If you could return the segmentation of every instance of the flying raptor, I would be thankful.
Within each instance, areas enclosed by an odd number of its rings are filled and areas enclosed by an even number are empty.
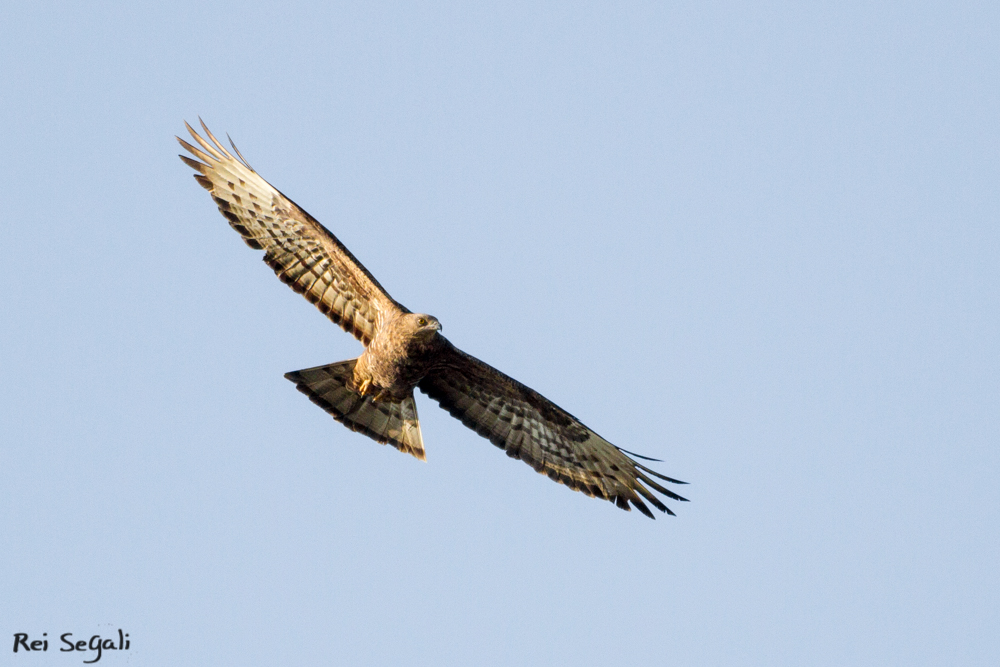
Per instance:
[[[337,238],[320,223],[257,174],[230,141],[235,157],[201,124],[207,139],[185,124],[199,148],[178,137],[180,144],[200,161],[181,155],[181,159],[197,172],[194,177],[209,192],[225,218],[251,248],[265,250],[263,259],[285,283],[304,296],[330,319],[366,346],[359,358],[292,372],[285,375],[301,392],[347,427],[424,461],[425,452],[412,390],[417,387],[453,416],[514,458],[530,464],[536,471],[585,494],[614,502],[620,508],[630,511],[630,503],[650,518],[654,517],[642,498],[661,511],[674,514],[652,491],[678,501],[686,500],[652,478],[680,485],[685,483],[654,472],[586,427],[579,420],[537,392],[462,351],[441,335],[441,323],[431,315],[413,313],[393,299]]]

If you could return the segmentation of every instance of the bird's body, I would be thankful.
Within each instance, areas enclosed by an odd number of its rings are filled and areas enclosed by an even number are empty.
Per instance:
[[[181,144],[202,162],[181,156],[196,172],[196,180],[210,192],[222,213],[250,247],[265,250],[264,259],[280,278],[366,346],[359,358],[285,374],[306,396],[346,426],[423,460],[425,455],[413,393],[417,387],[451,414],[515,458],[526,461],[539,472],[574,489],[610,501],[628,511],[630,503],[652,518],[640,495],[663,512],[673,514],[648,488],[676,500],[686,500],[649,477],[684,484],[644,467],[549,400],[501,372],[458,349],[442,336],[439,320],[429,315],[413,313],[391,298],[376,280],[326,228],[259,176],[234,148],[236,156],[230,154],[202,123],[208,141],[187,126],[200,149],[178,138]]]
[[[384,322],[375,337],[358,359],[354,372],[354,386],[365,389],[359,393],[373,395],[373,400],[399,400],[412,395],[413,390],[426,375],[449,342],[437,333],[441,328],[437,319],[427,315],[408,313],[398,313]]]

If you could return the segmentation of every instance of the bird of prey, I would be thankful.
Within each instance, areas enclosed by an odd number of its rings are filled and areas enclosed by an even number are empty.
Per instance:
[[[284,376],[313,401],[345,426],[424,461],[425,453],[413,392],[417,387],[453,416],[514,458],[530,464],[536,471],[585,494],[614,502],[620,508],[630,511],[630,503],[652,519],[653,515],[640,496],[659,510],[674,514],[651,490],[677,501],[687,500],[652,478],[683,485],[646,467],[584,425],[579,420],[537,392],[462,351],[441,335],[441,323],[431,315],[411,312],[395,300],[328,229],[257,174],[231,142],[234,157],[201,122],[207,140],[185,123],[198,148],[178,137],[181,146],[201,161],[182,155],[181,159],[197,172],[194,177],[209,192],[224,217],[250,247],[264,251],[264,260],[280,279],[315,305],[322,313],[366,346],[359,358],[288,373]]]

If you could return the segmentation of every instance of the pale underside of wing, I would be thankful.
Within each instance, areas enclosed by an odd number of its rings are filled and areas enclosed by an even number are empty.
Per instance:
[[[181,159],[196,171],[195,179],[210,192],[220,211],[248,245],[265,251],[264,260],[285,283],[304,296],[333,321],[367,345],[373,338],[385,316],[394,311],[409,312],[390,297],[374,278],[335,237],[315,219],[259,176],[234,148],[235,156],[222,146],[202,122],[207,141],[185,123],[200,149],[179,138],[180,144],[201,162],[182,155]]]
[[[523,460],[540,473],[588,495],[612,501],[620,508],[630,510],[629,502],[652,519],[652,514],[640,496],[664,513],[674,514],[652,491],[678,501],[687,500],[655,481],[653,477],[677,484],[685,483],[657,473],[637,462],[540,394],[475,358],[449,345],[436,367],[419,383],[419,388],[455,417],[513,457]]]

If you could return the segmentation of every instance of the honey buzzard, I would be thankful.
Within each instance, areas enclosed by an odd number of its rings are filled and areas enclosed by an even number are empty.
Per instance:
[[[302,294],[330,319],[366,345],[359,358],[285,374],[311,400],[349,428],[424,460],[424,447],[412,390],[417,387],[452,415],[516,459],[522,459],[540,473],[583,493],[614,502],[620,508],[630,511],[630,503],[652,519],[653,515],[640,496],[665,513],[674,514],[650,489],[678,502],[686,500],[652,478],[684,484],[647,468],[585,426],[580,421],[538,393],[459,349],[440,334],[441,324],[431,315],[413,313],[393,299],[338,239],[310,215],[268,183],[252,169],[233,144],[234,157],[201,122],[207,140],[185,123],[198,148],[177,137],[181,145],[201,162],[186,156],[180,158],[197,172],[194,179],[210,192],[224,217],[250,247],[266,251],[263,258],[283,282]]]

